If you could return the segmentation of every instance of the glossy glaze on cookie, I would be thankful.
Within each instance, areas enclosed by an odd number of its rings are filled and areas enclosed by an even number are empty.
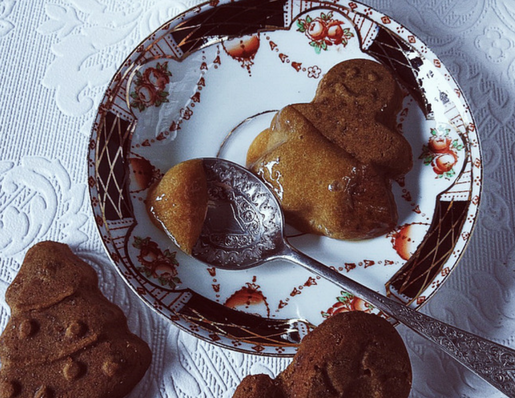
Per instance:
[[[386,233],[394,228],[398,218],[396,205],[391,189],[391,180],[409,172],[412,166],[412,155],[409,143],[396,128],[396,116],[401,106],[403,96],[395,80],[384,66],[376,62],[365,60],[350,60],[336,65],[324,76],[311,103],[289,105],[279,111],[268,128],[259,135],[250,146],[247,156],[247,166],[267,182],[279,197],[288,223],[304,232],[326,235],[333,238],[354,240],[372,238]]]
[[[147,210],[152,221],[167,233],[184,252],[191,253],[200,235],[206,214],[208,198],[207,182],[202,161],[201,159],[192,159],[178,164],[167,171],[161,180],[149,189],[146,201]]]

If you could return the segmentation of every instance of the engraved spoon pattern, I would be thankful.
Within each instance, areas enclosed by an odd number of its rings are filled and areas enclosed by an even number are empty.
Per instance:
[[[201,234],[192,252],[193,257],[205,263],[222,269],[237,270],[252,268],[270,260],[281,259],[293,262],[330,281],[352,294],[361,298],[429,340],[435,343],[444,351],[509,397],[515,398],[515,350],[485,339],[432,318],[378,293],[360,284],[300,252],[289,244],[284,236],[284,220],[282,210],[276,198],[265,183],[245,168],[233,162],[216,158],[202,158],[208,184],[209,206]]]

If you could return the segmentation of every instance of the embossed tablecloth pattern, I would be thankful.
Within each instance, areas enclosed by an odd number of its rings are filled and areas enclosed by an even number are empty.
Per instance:
[[[34,242],[50,239],[67,243],[97,269],[104,294],[123,308],[128,317],[130,328],[150,343],[154,354],[151,369],[130,397],[230,397],[244,374],[261,372],[275,375],[289,363],[288,359],[265,358],[231,352],[197,340],[173,326],[143,305],[127,287],[107,258],[91,215],[87,190],[87,172],[86,157],[91,125],[100,99],[111,77],[124,59],[141,40],[171,17],[195,5],[198,1],[156,0],[117,1],[113,0],[0,0],[0,330],[5,327],[10,313],[4,299],[5,290],[16,274],[26,251]],[[468,97],[481,136],[484,165],[484,187],[479,221],[464,258],[446,284],[423,310],[433,316],[515,348],[515,241],[514,226],[515,142],[513,113],[515,108],[515,2],[507,0],[371,0],[366,3],[391,16],[426,42],[450,70]],[[400,331],[410,351],[414,372],[413,397],[498,397],[502,395],[420,338],[401,326]]]

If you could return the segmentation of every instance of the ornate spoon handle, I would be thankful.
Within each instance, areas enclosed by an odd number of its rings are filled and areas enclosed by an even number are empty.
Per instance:
[[[515,351],[509,348],[483,338],[435,319],[388,299],[384,298],[384,304],[376,303],[378,308],[390,315],[427,339],[437,344],[444,351],[509,397],[515,397]]]
[[[384,296],[358,283],[287,245],[279,257],[292,261],[331,281],[350,293],[363,299],[427,339],[437,344],[441,349],[505,394],[511,398],[515,398],[515,351],[509,348],[485,339],[432,318]]]

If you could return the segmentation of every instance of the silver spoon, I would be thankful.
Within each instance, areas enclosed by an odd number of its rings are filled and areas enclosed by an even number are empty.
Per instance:
[[[293,262],[332,282],[352,294],[361,298],[429,340],[435,343],[444,351],[509,397],[515,398],[515,350],[490,341],[432,318],[384,296],[360,284],[300,252],[289,244],[284,236],[284,220],[282,210],[276,198],[265,183],[245,168],[233,162],[216,158],[203,158],[203,162],[208,184],[209,205],[202,232],[190,255],[205,263],[222,269],[237,270],[252,268],[270,260],[281,259]]]

